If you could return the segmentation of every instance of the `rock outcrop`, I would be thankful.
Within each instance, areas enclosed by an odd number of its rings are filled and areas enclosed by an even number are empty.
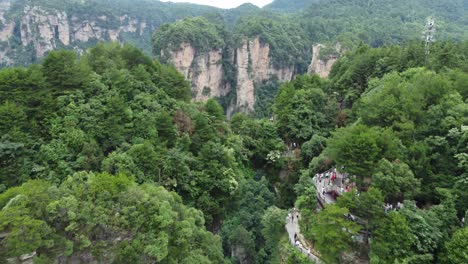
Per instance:
[[[312,60],[308,68],[308,74],[312,74],[315,73],[319,75],[320,77],[324,78],[328,77],[334,63],[338,60],[338,56],[335,54],[340,54],[341,52],[341,46],[338,44],[335,45],[334,49],[336,53],[329,55],[325,55],[325,59],[320,53],[321,49],[325,47],[325,46],[321,44],[318,44],[313,46],[313,55]]]
[[[230,90],[230,85],[224,81],[224,74],[222,64],[223,57],[221,49],[217,49],[206,52],[200,53],[188,43],[182,43],[178,50],[170,51],[168,55],[168,59],[192,84],[192,96],[195,101],[205,101],[212,97],[221,97],[226,95]],[[164,54],[161,55],[165,57]]]
[[[269,44],[261,42],[259,38],[255,38],[250,40],[244,40],[239,47],[226,53],[228,58],[223,57],[223,51],[220,49],[215,49],[208,52],[199,52],[188,43],[182,43],[178,49],[167,54],[161,54],[162,57],[166,57],[168,61],[174,65],[192,84],[192,94],[195,101],[205,101],[212,97],[221,97],[226,95],[235,88],[236,98],[228,108],[228,116],[234,112],[238,111],[247,112],[253,112],[255,104],[255,85],[274,77],[281,81],[288,81],[292,79],[294,74],[294,67],[277,68],[273,66]],[[232,87],[231,83],[225,81],[226,74],[223,68],[223,60],[232,64],[236,69],[237,74],[236,79],[236,87]]]
[[[41,58],[49,51],[59,48],[71,48],[81,52],[88,47],[90,42],[94,43],[98,41],[115,41],[124,42],[125,38],[132,37],[137,39],[143,36],[149,39],[155,27],[151,26],[149,22],[139,18],[128,15],[124,15],[119,17],[109,17],[105,15],[92,15],[80,14],[80,16],[56,9],[35,6],[33,2],[29,2],[18,10],[19,6],[12,7],[13,0],[0,0],[0,65],[24,64]]]
[[[278,78],[279,81],[290,81],[293,77],[294,71],[294,67],[287,67],[279,69],[273,66],[270,51],[270,47],[268,43],[262,43],[258,37],[252,40],[244,40],[241,47],[237,49],[237,70],[238,74],[237,79],[237,97],[236,108],[242,111],[249,112],[254,109],[255,101],[255,85],[267,80],[274,76]]]

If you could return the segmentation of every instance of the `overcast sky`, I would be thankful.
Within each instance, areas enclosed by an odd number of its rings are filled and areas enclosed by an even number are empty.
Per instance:
[[[237,7],[242,4],[248,2],[249,2],[258,6],[261,7],[268,4],[272,2],[272,0],[162,0],[160,1],[167,2],[186,2],[207,5],[214,6],[222,8],[232,8]]]

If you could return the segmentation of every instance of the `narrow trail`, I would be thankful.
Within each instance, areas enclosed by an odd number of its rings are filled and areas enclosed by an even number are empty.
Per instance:
[[[323,208],[327,204],[332,204],[336,202],[335,198],[331,195],[331,191],[332,192],[338,193],[340,196],[343,192],[344,188],[344,181],[345,175],[338,172],[335,168],[334,170],[330,170],[321,174],[317,174],[313,179],[313,182],[316,188],[317,192],[317,198],[319,202],[319,206]],[[314,255],[314,251],[309,248],[307,248],[304,242],[303,236],[300,232],[299,223],[300,213],[294,210],[292,214],[293,215],[292,219],[288,217],[286,225],[286,229],[288,233],[289,242],[300,251],[304,255],[314,262],[318,264],[322,264],[318,256]],[[335,175],[335,180],[333,181],[330,179],[333,172]],[[296,245],[296,241],[295,234],[300,243]]]
[[[289,242],[295,247],[304,255],[306,256],[315,263],[320,264],[322,264],[318,256],[314,255],[312,250],[309,248],[305,247],[305,245],[303,241],[297,245],[296,246],[295,239],[295,234],[297,234],[299,241],[302,236],[300,233],[299,223],[297,215],[298,216],[300,217],[300,215],[297,211],[292,214],[294,215],[293,219],[288,218],[286,225],[286,229],[288,233]]]

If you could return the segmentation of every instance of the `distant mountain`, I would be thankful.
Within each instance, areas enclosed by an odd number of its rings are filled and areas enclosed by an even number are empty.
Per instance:
[[[62,48],[75,50],[81,52],[94,45],[99,41],[114,41],[133,44],[151,54],[151,37],[153,33],[160,25],[188,17],[198,16],[211,13],[221,13],[231,25],[239,17],[260,9],[254,5],[246,4],[234,9],[226,10],[208,6],[184,3],[174,3],[151,0],[0,0],[0,65],[26,65],[41,59],[50,50]]]
[[[376,47],[391,44],[400,44],[412,40],[422,40],[422,34],[426,20],[430,16],[434,17],[437,30],[435,39],[443,39],[464,40],[468,39],[468,10],[466,6],[467,0],[447,0],[441,1],[431,0],[320,0],[314,2],[302,11],[300,15],[295,15],[294,19],[301,21],[302,25],[310,34],[310,38],[317,42],[337,41],[357,44],[362,41]]]
[[[306,7],[314,3],[316,3],[320,1],[321,0],[276,0],[271,3],[265,6],[264,9],[267,10],[279,11],[288,12],[292,12],[297,11]]]
[[[373,46],[402,43],[411,40],[421,40],[426,18],[434,15],[437,29],[436,38],[457,40],[468,39],[466,1],[462,0],[429,1],[424,0],[276,0],[262,9],[252,4],[244,4],[234,9],[221,9],[213,7],[193,4],[162,2],[154,0],[0,0],[0,66],[25,65],[41,60],[48,51],[62,48],[76,50],[79,54],[100,41],[113,41],[132,44],[150,54],[152,49],[151,36],[161,25],[190,17],[202,16],[214,18],[209,20],[240,32],[244,31],[242,27],[247,27],[250,38],[263,32],[262,40],[273,41],[272,50],[284,57],[289,54],[298,53],[289,51],[283,47],[293,46],[290,41],[297,43],[308,43],[309,48],[314,43],[326,43],[334,45],[337,41],[347,48],[362,41]],[[288,28],[288,34],[271,29],[268,34],[263,34],[270,26],[264,19],[272,17],[271,12],[281,16],[282,29]],[[290,36],[286,39],[282,39],[281,34]],[[302,56],[301,60],[310,59]]]
[[[226,10],[223,12],[224,16],[225,19],[228,26],[232,26],[236,21],[239,18],[243,16],[257,12],[261,10],[259,7],[250,3],[245,3],[236,8]]]
[[[192,84],[192,95],[194,100],[205,101],[213,97],[220,98],[229,114],[238,111],[268,115],[268,104],[276,93],[278,83],[294,79],[296,75],[307,73],[316,73],[325,78],[342,53],[364,43],[374,47],[404,44],[413,41],[421,41],[427,17],[433,16],[436,22],[436,39],[445,40],[449,39],[458,40],[467,39],[467,17],[462,0],[447,0],[442,4],[437,1],[415,0],[324,0],[294,1],[278,0],[260,10],[252,5],[244,5],[226,12],[234,15],[225,26],[219,15],[206,21],[202,19],[187,19],[163,26],[155,33],[154,55],[163,61],[172,63]],[[224,20],[230,16],[224,15]]]

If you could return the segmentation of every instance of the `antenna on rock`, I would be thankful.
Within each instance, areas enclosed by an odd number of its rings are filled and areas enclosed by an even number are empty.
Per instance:
[[[427,17],[425,31],[424,30],[425,47],[426,56],[429,55],[430,51],[430,44],[433,42],[435,42],[435,30],[436,32],[435,25],[435,21],[433,17],[432,16],[428,18]]]

